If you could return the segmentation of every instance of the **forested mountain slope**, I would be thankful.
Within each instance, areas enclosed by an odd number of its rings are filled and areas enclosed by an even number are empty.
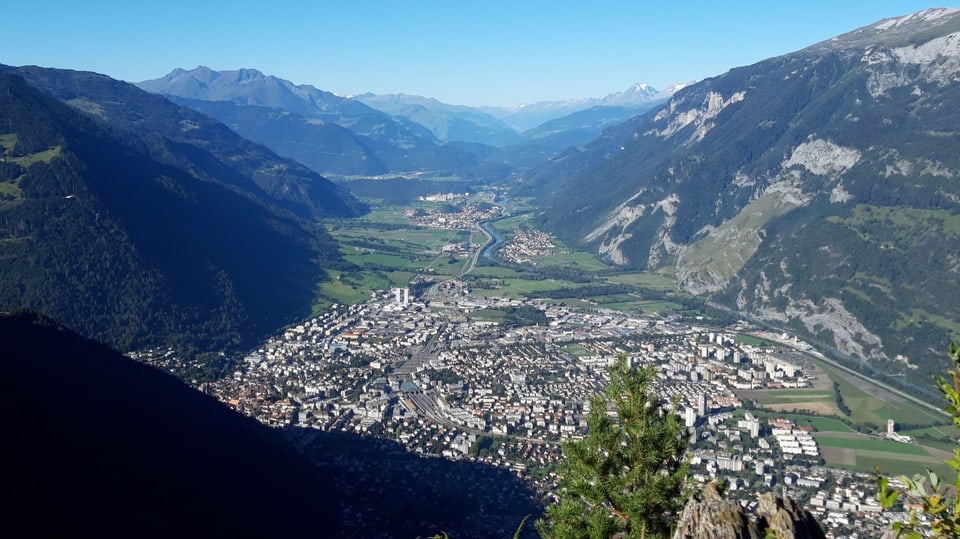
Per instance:
[[[271,176],[267,170],[253,168],[259,157],[222,142],[187,142],[162,136],[162,131],[144,135],[110,126],[82,113],[26,83],[18,74],[0,72],[0,309],[29,308],[51,316],[83,334],[122,349],[163,346],[210,351],[252,342],[283,325],[309,313],[314,287],[324,268],[341,263],[332,239],[295,213],[308,216],[329,211],[309,195],[317,175]],[[126,112],[116,126],[135,119],[145,124],[183,121],[176,118],[157,119],[133,103],[118,101],[111,107]],[[352,197],[335,203],[336,212],[351,214]],[[85,103],[99,111],[96,102]],[[276,188],[279,200],[269,194]],[[340,192],[334,185],[327,193]]]
[[[239,190],[262,203],[281,206],[304,217],[353,216],[364,211],[364,207],[348,192],[295,161],[279,157],[265,147],[242,137],[211,117],[177,105],[160,96],[143,91],[132,85],[96,73],[35,67],[12,67],[0,65],[0,71],[10,71],[23,77],[28,83],[94,118],[120,130],[134,133],[150,141],[153,157],[163,160],[173,159],[205,178]]]

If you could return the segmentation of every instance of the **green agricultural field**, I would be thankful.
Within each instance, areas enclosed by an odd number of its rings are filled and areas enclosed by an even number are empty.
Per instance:
[[[848,435],[844,436],[828,433],[815,433],[815,437],[828,464],[871,474],[878,465],[885,475],[897,475],[901,474],[912,475],[930,469],[945,477],[953,477],[951,469],[943,462],[944,452],[919,445],[908,444],[874,438]]]
[[[922,445],[935,448],[947,452],[953,452],[960,442],[960,431],[953,424],[944,424],[946,425],[900,431],[899,434],[909,436],[915,439]]]
[[[845,404],[851,411],[850,420],[856,423],[865,424],[869,423],[878,426],[885,426],[888,419],[893,419],[896,423],[929,426],[942,424],[947,420],[945,416],[874,385],[868,381],[854,375],[837,370],[821,362],[815,362],[838,385]]]
[[[924,473],[928,469],[936,473],[948,483],[953,483],[952,479],[957,473],[942,461],[930,456],[923,457],[911,456],[904,458],[892,457],[888,454],[875,455],[869,454],[862,454],[858,452],[855,470],[866,473],[873,473],[878,466],[882,474],[889,476],[895,476],[902,475],[911,476]]]
[[[524,223],[529,222],[531,217],[529,213],[521,215],[494,220],[490,224],[492,229],[502,236],[510,235],[514,229]]]
[[[419,246],[424,248],[435,249],[454,242],[463,242],[467,240],[467,234],[460,231],[432,229],[428,228],[411,228],[409,229],[379,231],[378,236],[389,243],[391,240],[399,242],[403,244]]]
[[[605,307],[614,304],[630,304],[643,302],[643,300],[636,296],[628,294],[612,294],[610,295],[605,295],[591,298],[597,305]]]
[[[616,310],[622,312],[642,312],[646,314],[658,314],[668,311],[680,312],[684,310],[681,305],[665,301],[658,301],[644,300],[638,295],[614,295],[589,298],[591,306],[600,307]]]
[[[452,276],[456,275],[463,267],[465,261],[461,258],[456,258],[452,259],[444,255],[433,260],[427,267],[437,275]]]
[[[47,163],[60,155],[63,147],[55,146],[41,152],[36,153],[13,158],[7,158],[12,162],[18,164],[25,168],[26,168],[37,162],[43,162]]]
[[[900,431],[899,434],[914,437],[926,436],[933,438],[939,438],[947,440],[955,440],[960,437],[960,429],[951,424],[945,424],[940,426],[936,426],[919,429],[915,429]]]
[[[556,266],[572,267],[589,272],[602,271],[609,268],[593,254],[579,251],[563,252],[560,254],[552,254],[533,258],[538,265],[547,267]]]
[[[767,340],[744,334],[735,334],[734,340],[739,343],[759,347],[772,346],[776,344],[772,342]]]
[[[372,291],[389,289],[393,283],[382,274],[367,271],[346,273],[330,272],[331,278],[319,284],[313,307],[314,313],[320,312],[333,303],[348,304],[357,304],[369,298]]]
[[[597,302],[596,305],[600,307],[626,313],[641,311],[644,309],[641,301],[637,300],[631,301],[617,301],[608,303],[606,302]],[[609,299],[609,297],[605,297],[605,299]]]
[[[397,255],[373,252],[363,252],[346,248],[341,250],[344,259],[359,266],[370,264],[385,268],[398,269],[418,269],[424,267],[429,259],[425,258],[421,259],[408,258],[407,255]]]
[[[676,282],[673,277],[660,273],[633,273],[613,275],[607,278],[610,283],[622,284],[655,290],[666,291],[671,291],[676,289]]]
[[[820,416],[804,416],[808,425],[813,427],[818,432],[854,432],[851,428],[839,420]]]
[[[824,416],[782,413],[759,410],[752,410],[748,412],[761,419],[772,418],[783,418],[792,420],[796,425],[801,427],[810,426],[817,432],[824,432],[828,433],[832,432],[849,433],[855,432],[840,420]]]
[[[494,278],[517,278],[518,273],[515,269],[498,266],[476,266],[470,275],[472,277],[485,278],[489,277]]]
[[[483,292],[491,295],[498,296],[517,297],[532,292],[536,292],[556,290],[567,288],[574,288],[582,285],[566,281],[552,279],[540,280],[512,279],[502,279],[502,285],[499,289],[493,290],[486,290]],[[563,298],[553,298],[559,301],[563,301]]]
[[[885,389],[876,386],[869,381],[831,367],[819,361],[814,361],[832,381],[837,383],[845,405],[852,411],[848,419],[854,424],[871,425],[878,429],[884,428],[888,419],[893,419],[896,423],[925,426],[942,425],[947,420],[945,416]],[[825,416],[841,416],[840,411],[836,405],[835,392],[831,389],[800,389],[798,390],[767,390],[737,391],[740,397],[756,401],[758,406],[787,412],[793,409],[809,410]]]
[[[818,443],[822,447],[835,447],[880,453],[888,453],[906,455],[928,455],[927,451],[919,445],[908,444],[865,436],[841,437],[827,433],[815,433],[814,435]]]
[[[834,392],[831,390],[795,389],[774,389],[772,390],[756,390],[751,393],[751,397],[760,405],[790,403],[801,401],[834,400]]]
[[[832,390],[814,389],[799,389],[797,390],[743,390],[737,391],[737,395],[741,398],[752,400],[756,402],[758,407],[764,408],[772,412],[785,413],[804,411],[825,416],[840,416],[841,412],[836,405],[836,401]]]
[[[391,229],[380,229],[361,223],[356,223],[352,226],[346,226],[339,222],[337,226],[329,228],[331,235],[343,244],[363,245],[369,248],[379,248],[385,251],[407,253],[437,252],[444,246],[451,243],[462,243],[468,241],[468,234],[464,232],[414,227]]]
[[[415,272],[398,270],[396,271],[387,271],[383,273],[389,281],[395,287],[402,287],[407,285],[416,274]]]
[[[640,300],[638,303],[641,310],[647,313],[659,313],[665,311],[679,311],[683,310],[683,306],[679,304],[668,301],[654,300],[656,301]]]
[[[385,271],[362,270],[347,272],[329,271],[329,279],[318,284],[313,309],[314,314],[323,311],[333,303],[348,304],[355,304],[367,300],[372,292],[380,290],[387,290],[394,287],[405,287],[416,273],[405,271]]]
[[[359,222],[368,222],[390,224],[407,224],[407,220],[404,214],[405,207],[397,206],[384,206],[378,205],[371,208],[370,212],[356,219]]]
[[[6,134],[0,134],[0,148],[3,148],[3,150],[8,151],[12,150],[16,144],[18,140],[18,135],[15,133],[8,133]]]
[[[471,232],[469,239],[469,242],[473,248],[485,245],[490,241],[487,235],[482,232]]]
[[[493,309],[480,309],[469,314],[471,319],[480,321],[484,321],[502,323],[507,320],[507,314],[505,311]]]
[[[22,198],[22,192],[19,186],[19,181],[13,181],[11,182],[0,182],[0,199],[5,198],[16,200]]]

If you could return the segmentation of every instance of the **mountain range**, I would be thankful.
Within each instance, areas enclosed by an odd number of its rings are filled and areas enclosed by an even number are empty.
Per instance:
[[[309,314],[315,285],[325,269],[342,263],[335,245],[315,219],[356,216],[365,209],[351,194],[303,166],[244,139],[216,121],[122,82],[94,73],[1,66],[0,75],[0,308],[29,308],[50,316],[83,334],[125,350],[154,346],[175,346],[183,349],[214,350],[250,343],[280,326]]]
[[[907,16],[888,19],[792,53],[740,68],[679,90],[660,108],[615,127],[582,148],[569,150],[534,172],[522,189],[543,198],[539,223],[571,243],[593,250],[614,265],[675,274],[683,289],[754,317],[791,328],[850,355],[922,380],[931,365],[939,366],[950,337],[957,336],[960,262],[960,131],[960,14],[954,9],[933,9]]]
[[[662,90],[658,90],[647,84],[637,83],[622,91],[614,92],[599,98],[584,98],[554,101],[543,101],[506,107],[483,107],[479,109],[505,122],[521,132],[528,131],[544,124],[584,110],[602,107],[629,109],[640,111],[646,110],[662,103],[677,91],[694,83],[694,82],[676,83]]]
[[[493,115],[473,107],[447,104],[435,99],[403,94],[383,94],[379,95],[367,93],[352,98],[387,114],[407,119],[425,127],[440,141],[459,141],[480,143],[492,146],[505,146],[519,142],[521,138],[517,130]]]
[[[444,144],[426,127],[400,116],[393,116],[370,107],[358,100],[341,97],[306,85],[299,85],[250,69],[219,71],[199,67],[189,71],[177,69],[162,78],[138,83],[139,87],[165,96],[173,101],[219,120],[244,137],[263,144],[279,154],[297,160],[319,173],[340,176],[369,176],[403,172],[432,171],[470,175],[503,176],[503,167],[494,162],[489,164],[472,151],[461,146]]]
[[[661,93],[643,84],[601,98],[538,103],[518,108],[487,109],[447,104],[431,98],[398,94],[379,95],[364,94],[348,98],[274,77],[252,69],[216,71],[201,66],[188,71],[178,68],[161,78],[136,83],[139,87],[219,120],[243,136],[261,143],[284,156],[298,160],[320,174],[348,177],[425,172],[500,180],[561,151],[593,139],[606,128],[662,103],[674,88]]]

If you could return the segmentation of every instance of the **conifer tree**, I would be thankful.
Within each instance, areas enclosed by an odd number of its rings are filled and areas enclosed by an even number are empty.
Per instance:
[[[609,537],[642,538],[668,537],[675,518],[684,505],[683,488],[687,471],[684,455],[687,444],[683,426],[673,410],[664,411],[649,385],[655,375],[653,368],[631,368],[622,354],[610,369],[610,383],[604,392],[591,398],[587,434],[584,439],[568,441],[563,446],[564,461],[560,465],[558,503],[547,508],[544,519],[537,523],[538,530],[545,538],[605,538]]]

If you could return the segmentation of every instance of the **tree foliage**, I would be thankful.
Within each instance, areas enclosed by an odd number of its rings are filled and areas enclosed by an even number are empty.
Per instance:
[[[687,470],[684,454],[687,445],[683,427],[673,410],[665,411],[649,386],[655,375],[653,368],[641,369],[630,367],[622,354],[610,369],[610,383],[605,392],[591,398],[587,437],[581,440],[569,441],[563,445],[564,460],[560,467],[558,503],[547,508],[545,518],[538,522],[538,529],[545,538],[602,538],[620,534],[624,537],[668,537],[675,516],[682,508],[684,502],[682,493]]]
[[[922,537],[953,538],[960,537],[960,497],[956,496],[960,488],[960,475],[957,475],[952,485],[948,485],[935,473],[928,470],[925,474],[918,474],[911,478],[903,476],[897,478],[905,487],[908,495],[919,500],[922,507],[910,511],[908,521],[893,523],[893,529],[897,537],[906,537],[910,539],[918,539]],[[952,342],[948,353],[954,367],[948,372],[949,380],[939,375],[936,379],[936,386],[947,401],[944,411],[951,415],[954,426],[960,426],[960,346]],[[889,479],[878,474],[878,499],[884,508],[892,507],[900,492],[892,488]],[[960,447],[956,447],[952,458],[944,462],[949,466],[960,473]]]

